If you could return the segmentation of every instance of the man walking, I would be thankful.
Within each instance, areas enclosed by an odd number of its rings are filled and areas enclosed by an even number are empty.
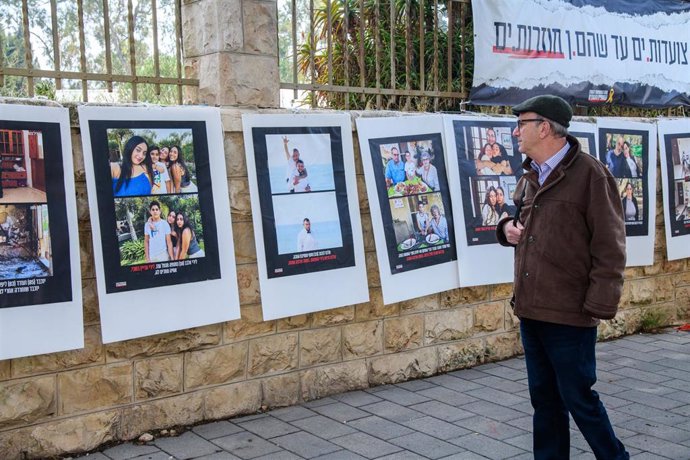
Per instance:
[[[529,391],[534,412],[533,425],[533,447],[535,459],[569,459],[569,412],[597,458],[609,460],[628,459],[629,455],[614,433],[605,409],[592,387],[596,381],[595,345],[599,320],[615,317],[622,290],[625,261],[625,233],[622,207],[615,181],[606,167],[592,156],[582,153],[577,139],[566,133],[573,111],[565,100],[554,96],[536,96],[512,108],[519,119],[512,135],[517,138],[520,152],[528,155],[523,165],[527,171],[518,182],[514,197],[518,209],[515,218],[506,217],[497,224],[497,238],[502,245],[515,247],[514,295],[511,303],[519,319],[528,375]]]

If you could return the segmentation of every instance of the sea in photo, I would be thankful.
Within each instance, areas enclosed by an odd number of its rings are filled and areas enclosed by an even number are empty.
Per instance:
[[[316,222],[312,221],[311,226],[312,233],[317,242],[317,250],[342,247],[342,236],[339,221]],[[288,254],[298,252],[297,247],[297,243],[298,235],[303,228],[302,223],[290,225],[280,225],[276,227],[278,250],[278,254]]]
[[[318,164],[306,165],[309,184],[312,191],[332,190],[335,189],[333,171],[332,165],[325,163]],[[276,166],[270,168],[269,172],[271,184],[271,194],[284,193],[288,193],[286,173],[286,165]]]

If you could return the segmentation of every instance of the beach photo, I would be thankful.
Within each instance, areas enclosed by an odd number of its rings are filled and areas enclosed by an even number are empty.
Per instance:
[[[265,135],[271,194],[294,193],[331,190],[335,190],[330,134],[324,133],[315,133],[311,134],[289,134],[283,135],[269,134]]]
[[[0,129],[0,203],[47,203],[44,147],[43,134],[39,131],[15,129]]]
[[[0,205],[0,280],[8,280],[47,277],[53,275],[53,263],[48,213],[48,206],[44,204],[14,204],[10,205]]]

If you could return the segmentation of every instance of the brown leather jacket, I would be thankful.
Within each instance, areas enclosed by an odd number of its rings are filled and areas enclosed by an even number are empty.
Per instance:
[[[625,232],[623,211],[615,180],[603,164],[593,157],[581,152],[579,142],[569,134],[567,139],[571,147],[562,161],[550,174],[543,186],[539,186],[537,173],[531,168],[529,158],[522,164],[527,171],[517,184],[513,199],[519,207],[521,202],[520,220],[524,226],[521,239],[515,247],[515,264],[513,306],[515,314],[520,317],[567,325],[587,327],[597,325],[600,319],[609,319],[615,316],[622,291],[625,262]],[[513,225],[510,218],[504,218],[497,226],[497,239],[503,246],[510,246],[503,230],[503,225]]]

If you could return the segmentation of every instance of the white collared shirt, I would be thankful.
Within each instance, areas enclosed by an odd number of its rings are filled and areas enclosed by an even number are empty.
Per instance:
[[[566,141],[565,145],[560,150],[540,165],[534,159],[530,164],[531,168],[535,170],[538,174],[538,183],[542,186],[550,174],[558,165],[563,159],[572,146]]]

